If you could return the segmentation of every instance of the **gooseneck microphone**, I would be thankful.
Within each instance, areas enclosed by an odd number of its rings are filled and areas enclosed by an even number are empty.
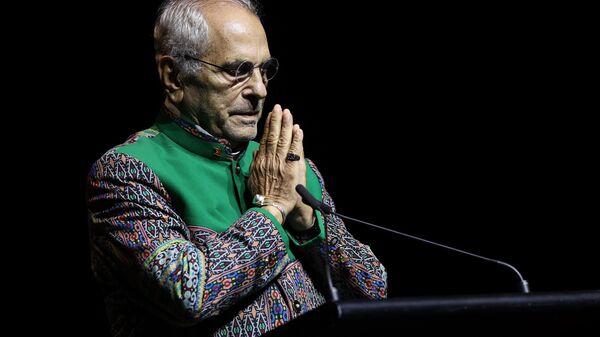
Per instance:
[[[324,269],[327,286],[329,293],[329,300],[332,302],[337,302],[339,299],[338,289],[334,286],[332,279],[330,267],[327,256],[329,252],[325,251],[325,256],[322,256],[324,265]],[[298,184],[295,189],[302,196],[303,202],[310,206],[314,210],[321,210],[321,212],[326,213],[321,208],[322,206],[329,207],[323,203],[323,205],[310,194],[306,188],[302,185]],[[325,241],[327,244],[328,240],[328,232],[327,225],[324,226]],[[305,198],[305,195],[309,197],[310,198]]]
[[[505,262],[489,258],[469,252],[418,237],[390,229],[347,216],[334,212],[331,207],[319,201],[311,195],[309,191],[302,185],[298,184],[296,190],[302,198],[303,202],[313,208],[327,214],[332,214],[344,219],[360,223],[399,235],[440,247],[456,252],[499,264],[509,268],[516,273],[520,281],[520,288],[523,293],[528,293],[530,292],[528,283],[517,269],[511,265]]]

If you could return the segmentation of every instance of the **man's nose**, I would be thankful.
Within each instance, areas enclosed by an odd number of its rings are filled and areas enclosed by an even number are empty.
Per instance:
[[[260,68],[254,68],[248,80],[247,85],[253,95],[263,100],[267,95],[267,88],[266,90],[267,81],[264,77]]]

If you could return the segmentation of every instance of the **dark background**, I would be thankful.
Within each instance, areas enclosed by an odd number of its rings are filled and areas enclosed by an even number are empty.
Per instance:
[[[318,166],[341,213],[514,264],[530,283],[532,292],[600,289],[597,262],[600,251],[596,236],[598,193],[597,134],[597,89],[591,90],[598,77],[591,76],[590,43],[585,39],[589,21],[577,19],[584,9],[504,7],[440,7],[436,5],[349,5],[338,8],[320,8],[317,2],[287,1],[264,1],[264,20],[272,55],[281,60],[280,72],[270,85],[267,111],[277,102],[290,109],[305,132],[305,152]],[[158,1],[141,1],[124,5],[107,2],[76,6],[73,13],[60,15],[50,25],[61,46],[68,46],[68,53],[49,53],[57,74],[67,85],[44,85],[55,92],[53,105],[67,112],[52,120],[52,135],[66,152],[54,151],[47,157],[64,165],[52,165],[66,185],[52,186],[47,193],[48,207],[69,214],[52,252],[60,258],[48,271],[59,276],[52,294],[70,308],[53,321],[63,330],[76,320],[99,335],[106,330],[101,298],[90,272],[84,194],[85,177],[94,159],[132,133],[151,125],[162,100],[153,58],[152,31]],[[389,297],[439,296],[518,292],[518,278],[506,268],[348,222],[349,229],[363,242],[370,245],[389,271]]]

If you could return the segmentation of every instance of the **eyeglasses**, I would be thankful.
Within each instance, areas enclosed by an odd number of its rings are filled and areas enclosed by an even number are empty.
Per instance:
[[[271,80],[277,74],[279,63],[276,58],[270,58],[261,64],[257,65],[249,61],[244,61],[235,66],[229,67],[225,67],[210,63],[200,59],[189,56],[186,57],[217,68],[221,70],[231,77],[234,82],[240,82],[249,78],[252,74],[255,68],[260,68],[261,75],[264,81]]]

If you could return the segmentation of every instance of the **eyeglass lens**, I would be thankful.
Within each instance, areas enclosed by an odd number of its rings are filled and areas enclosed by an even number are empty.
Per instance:
[[[276,74],[278,70],[279,65],[277,59],[271,58],[264,62],[263,64],[256,66],[250,61],[245,61],[241,63],[238,67],[236,71],[236,78],[240,79],[241,78],[249,77],[254,69],[255,67],[260,67],[261,74],[265,80],[271,80]]]

